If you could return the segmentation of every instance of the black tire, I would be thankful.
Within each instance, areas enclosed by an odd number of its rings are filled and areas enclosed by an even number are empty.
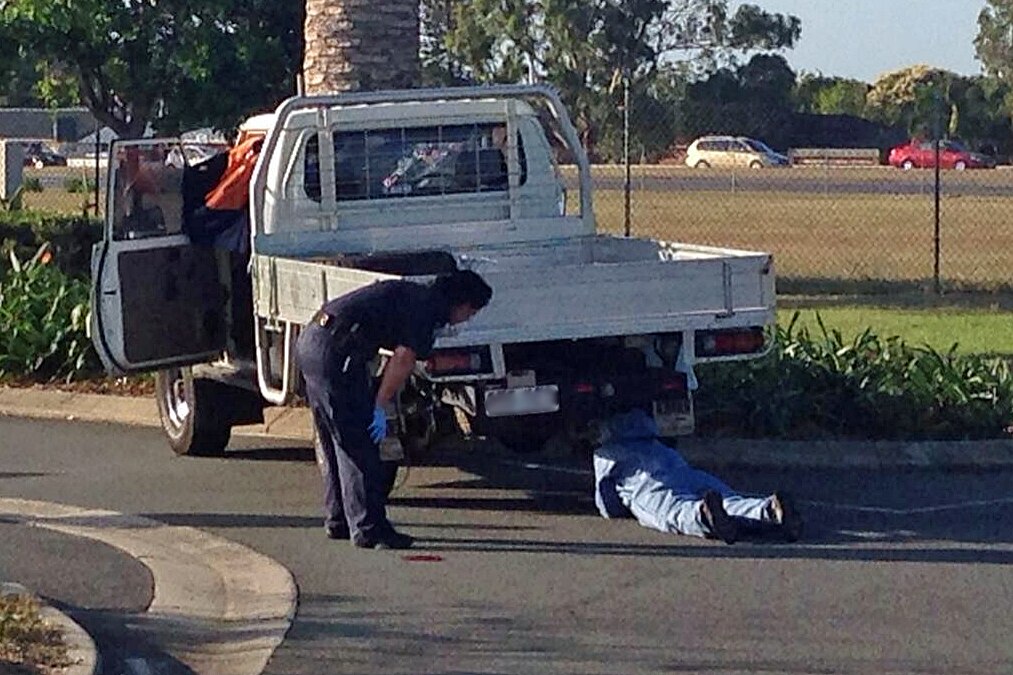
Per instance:
[[[710,168],[710,164],[706,161],[701,160],[697,162],[694,166],[694,168],[701,169],[706,169]]]
[[[754,160],[749,164],[749,168],[754,169],[759,169],[763,168],[763,163],[757,160]]]
[[[900,167],[904,170],[910,170],[916,167],[911,159],[907,159],[901,163]]]
[[[231,387],[211,380],[193,378],[189,367],[165,369],[156,373],[155,394],[163,430],[173,451],[178,455],[191,456],[222,456],[231,437],[231,424],[228,412],[230,405],[228,395]]]
[[[557,413],[544,414],[492,419],[485,419],[483,426],[483,433],[495,438],[508,449],[518,454],[529,454],[541,451],[550,438],[562,428],[562,421]]]

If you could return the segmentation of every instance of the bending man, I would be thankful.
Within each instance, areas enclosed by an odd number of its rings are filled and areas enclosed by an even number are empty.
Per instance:
[[[477,273],[460,270],[438,278],[430,286],[402,280],[382,281],[327,302],[301,333],[297,345],[297,356],[318,436],[318,459],[324,482],[325,527],[330,539],[349,539],[359,548],[410,548],[413,538],[395,531],[387,518],[378,444],[386,434],[385,408],[410,376],[417,359],[429,358],[437,328],[466,321],[488,304],[493,291]],[[377,389],[373,391],[368,366],[381,347],[392,352]]]

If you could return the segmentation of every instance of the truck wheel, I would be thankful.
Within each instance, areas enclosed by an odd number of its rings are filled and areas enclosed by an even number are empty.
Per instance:
[[[558,432],[562,424],[557,413],[556,414],[532,415],[513,418],[498,418],[494,420],[486,420],[483,433],[495,438],[504,446],[517,454],[528,454],[540,451],[554,434]]]
[[[232,428],[227,414],[229,406],[227,385],[204,379],[194,379],[189,367],[165,369],[156,373],[155,392],[162,427],[175,454],[190,456],[221,456],[229,442]]]

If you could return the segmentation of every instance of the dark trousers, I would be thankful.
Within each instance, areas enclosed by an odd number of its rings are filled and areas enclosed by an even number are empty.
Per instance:
[[[374,407],[374,397],[365,359],[351,350],[342,348],[340,337],[311,322],[301,333],[297,345],[297,359],[305,381],[305,392],[312,412],[317,434],[317,460],[323,477],[325,524],[330,527],[347,523],[352,539],[369,538],[390,528],[385,509],[386,496],[381,484],[381,465],[378,446],[371,439],[368,431]]]

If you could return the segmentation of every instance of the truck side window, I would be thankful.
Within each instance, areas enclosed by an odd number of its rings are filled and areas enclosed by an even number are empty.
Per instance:
[[[321,186],[319,164],[319,143],[317,135],[312,135],[307,142],[304,154],[304,167],[303,188],[307,197],[314,201],[321,202]]]

